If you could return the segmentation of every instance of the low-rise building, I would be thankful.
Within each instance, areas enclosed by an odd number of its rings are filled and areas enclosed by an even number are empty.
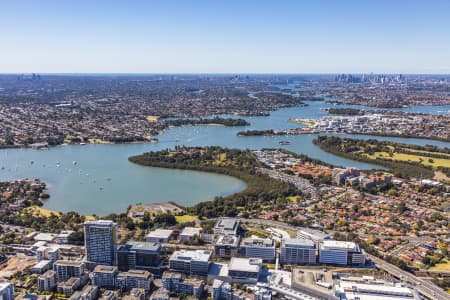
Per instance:
[[[152,293],[149,299],[152,300],[169,300],[170,298],[170,292],[163,288],[159,288],[159,289]]]
[[[72,277],[80,277],[80,278],[84,275],[85,271],[85,266],[84,262],[80,261],[58,260],[53,265],[53,270],[55,271],[56,275],[57,282],[63,281],[67,280]]]
[[[317,244],[317,243],[322,242],[325,240],[331,240],[332,238],[331,236],[321,231],[312,229],[305,229],[307,228],[299,230],[298,229],[296,237],[300,239],[307,239],[311,240]]]
[[[250,238],[243,239],[240,245],[241,253],[242,251],[243,256],[248,257],[255,258],[259,258],[265,261],[275,261],[275,242],[271,239],[267,239],[250,237]]]
[[[55,247],[50,247],[42,246],[36,249],[36,258],[38,261],[47,260],[54,262],[59,259],[59,255],[60,251],[59,248]]]
[[[181,293],[188,295],[192,295],[199,299],[202,295],[204,290],[204,281],[199,279],[191,278],[187,278],[183,276],[183,274],[175,272],[167,271],[163,273],[162,280],[163,287],[167,290],[172,292]]]
[[[217,235],[237,235],[238,233],[240,221],[239,219],[231,218],[219,218],[216,223],[214,229],[214,234]]]
[[[195,236],[200,237],[201,237],[202,229],[197,227],[185,227],[182,231],[179,236],[180,241],[183,242],[188,242],[192,240]]]
[[[115,283],[116,288],[120,288],[123,290],[130,290],[133,288],[140,288],[146,290],[144,291],[149,291],[153,280],[153,276],[150,272],[142,270],[130,270],[126,272],[121,272],[117,274],[116,278]]]
[[[169,260],[169,265],[171,270],[180,271],[186,273],[190,273],[204,275],[208,274],[209,267],[211,256],[211,252],[207,250],[182,250],[180,251],[175,251],[171,256]]]
[[[320,247],[319,256],[319,262],[323,264],[344,265],[365,265],[365,253],[358,245],[353,242],[328,240],[323,242]]]
[[[238,236],[230,235],[220,235],[214,245],[214,250],[215,256],[223,258],[229,258],[237,256],[239,251],[239,242],[240,238]]]
[[[59,244],[65,244],[69,243],[69,236],[75,231],[69,230],[63,230],[56,236],[54,241]]]
[[[146,241],[152,243],[168,243],[170,239],[171,239],[173,234],[173,230],[163,229],[157,229],[155,230],[150,232],[146,237]]]
[[[242,258],[232,257],[229,264],[228,270],[228,274],[231,278],[233,282],[246,283],[251,283],[253,284],[257,282],[262,268],[262,259],[258,258]]]
[[[366,282],[362,282],[346,281],[341,280],[336,286],[336,293],[341,299],[354,300],[361,300],[378,299],[383,300],[400,299],[405,300],[412,299],[420,299],[420,298],[416,291],[404,286],[390,284],[377,282],[378,283]]]
[[[118,268],[114,266],[97,265],[91,273],[91,278],[93,283],[101,288],[114,288],[115,286],[115,279],[118,272]]]
[[[132,288],[129,294],[124,296],[122,299],[125,300],[145,300],[146,292],[144,289],[138,288]]]
[[[117,300],[119,299],[118,294],[116,291],[109,290],[105,290],[103,293],[101,298],[98,299],[103,300]]]
[[[231,284],[227,282],[225,282],[217,279],[213,281],[212,298],[212,300],[253,300],[254,298],[242,291],[232,288]]]
[[[56,275],[55,271],[51,270],[49,270],[43,274],[38,276],[37,284],[39,292],[40,291],[52,291],[55,289],[57,281],[56,280]]]
[[[117,252],[118,259],[118,267],[120,271],[126,271],[130,269],[139,269],[153,271],[158,269],[161,262],[161,244],[152,242],[145,242],[129,241],[124,245],[120,246]]]
[[[64,294],[66,298],[67,297],[70,297],[75,291],[77,289],[80,287],[81,282],[80,278],[76,277],[72,277],[63,282],[58,283],[57,288],[57,292],[60,294]]]
[[[70,298],[68,299],[73,300],[96,300],[98,297],[98,287],[94,285],[87,285],[80,291],[74,292]]]
[[[52,261],[48,260],[41,260],[35,265],[31,267],[30,271],[33,273],[41,274],[48,270],[52,268]]]
[[[315,245],[314,241],[303,239],[291,239],[287,240],[283,240],[281,244],[280,262],[286,264],[306,264],[308,265],[317,263],[317,257]]]

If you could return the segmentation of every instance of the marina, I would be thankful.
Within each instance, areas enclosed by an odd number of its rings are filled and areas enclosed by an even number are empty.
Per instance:
[[[38,178],[48,184],[48,191],[51,197],[44,203],[44,208],[64,212],[74,210],[84,214],[94,214],[102,215],[114,212],[124,212],[129,204],[172,201],[187,206],[219,196],[229,195],[245,188],[245,184],[241,181],[227,176],[182,170],[171,170],[138,166],[128,162],[127,157],[145,152],[173,148],[177,145],[194,146],[204,146],[215,145],[224,147],[244,149],[283,148],[293,152],[300,153],[340,166],[353,166],[361,169],[382,168],[376,165],[354,161],[326,153],[312,143],[317,134],[288,135],[284,136],[260,136],[238,137],[237,132],[241,131],[243,127],[207,126],[184,126],[171,128],[158,137],[159,143],[103,144],[67,145],[52,147],[45,151],[40,151],[29,148],[25,149],[0,149],[0,180]],[[280,130],[297,128],[306,126],[288,121],[294,118],[318,118],[327,115],[321,108],[331,107],[328,103],[312,101],[305,107],[295,107],[282,109],[272,112],[269,117],[244,117],[251,125],[247,127],[252,130],[264,130],[271,129]],[[450,147],[450,143],[439,141],[409,138],[379,137],[367,135],[347,135],[343,134],[339,136],[348,136],[364,139],[373,138],[420,145],[430,144],[442,147]]]

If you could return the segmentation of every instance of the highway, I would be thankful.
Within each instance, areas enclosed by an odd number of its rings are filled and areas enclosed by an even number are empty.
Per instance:
[[[416,288],[419,293],[431,299],[442,300],[450,299],[450,295],[434,284],[430,281],[419,278],[414,275],[403,270],[377,257],[368,254],[368,256],[375,264],[378,268],[383,270],[387,272],[393,276],[406,282],[412,285]]]
[[[393,276],[410,284],[416,287],[419,293],[431,299],[442,300],[450,299],[450,295],[440,288],[428,280],[422,279],[391,264],[379,258],[372,255],[367,254],[369,258],[373,261],[378,268],[383,270],[387,272]],[[254,219],[241,219],[241,222],[246,222],[254,224],[270,226],[282,228],[296,231],[300,229],[300,228],[283,223],[270,220]],[[429,238],[413,237],[405,237],[409,240],[410,244],[415,244],[422,243]]]

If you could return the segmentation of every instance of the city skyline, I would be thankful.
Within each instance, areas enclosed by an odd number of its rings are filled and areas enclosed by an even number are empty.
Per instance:
[[[161,1],[146,2],[140,1],[124,2],[120,1],[72,2],[47,0],[38,2],[22,0],[11,2],[4,1],[0,15],[0,33],[6,42],[0,51],[0,73],[158,73],[239,73],[244,74],[261,73],[294,74],[317,73],[407,73],[426,74],[435,73],[446,74],[450,73],[450,42],[445,37],[450,24],[448,13],[450,5],[447,1],[423,1],[362,3],[355,1],[336,2],[322,1],[313,3],[289,1],[278,3],[252,1],[243,3],[231,1],[212,2],[198,1],[187,3],[175,1],[169,3]]]

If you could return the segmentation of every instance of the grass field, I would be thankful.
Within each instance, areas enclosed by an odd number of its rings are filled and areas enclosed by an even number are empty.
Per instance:
[[[433,271],[449,271],[450,273],[450,261],[444,259],[438,264],[428,269],[430,270]]]
[[[263,229],[259,228],[247,228],[250,230],[247,233],[248,236],[257,236],[263,238],[270,238],[271,236],[272,235]]]
[[[147,116],[147,121],[152,122],[157,122],[159,120],[159,116]]]
[[[439,153],[427,151],[414,149],[412,150],[413,149],[403,148],[406,150],[416,152],[420,154],[421,153],[429,154],[434,155],[432,154],[437,154],[441,155],[446,156],[450,159],[450,154],[444,153]]]
[[[49,217],[52,213],[58,216],[60,215],[60,213],[55,211],[50,210],[37,206],[32,206],[25,209],[29,211],[34,215],[37,216],[37,215],[41,215],[45,217]],[[93,216],[89,215],[90,216],[85,216],[85,219],[86,221],[95,220],[95,218]]]
[[[177,222],[180,223],[190,222],[198,220],[198,217],[194,215],[185,215],[181,216],[175,216]]]
[[[450,157],[449,159],[437,158],[430,158],[425,156],[400,153],[394,153],[392,157],[386,152],[376,152],[372,155],[370,155],[366,154],[367,157],[371,159],[382,158],[387,159],[391,159],[401,161],[405,161],[420,162],[421,160],[421,164],[427,166],[431,166],[435,168],[441,166],[450,168]],[[429,160],[431,159],[432,161]]]
[[[32,206],[28,208],[25,208],[30,212],[34,214],[32,215],[41,215],[47,217],[49,217],[52,213],[56,215],[60,215],[60,213],[58,212],[53,211],[46,209],[43,208],[38,206]]]

